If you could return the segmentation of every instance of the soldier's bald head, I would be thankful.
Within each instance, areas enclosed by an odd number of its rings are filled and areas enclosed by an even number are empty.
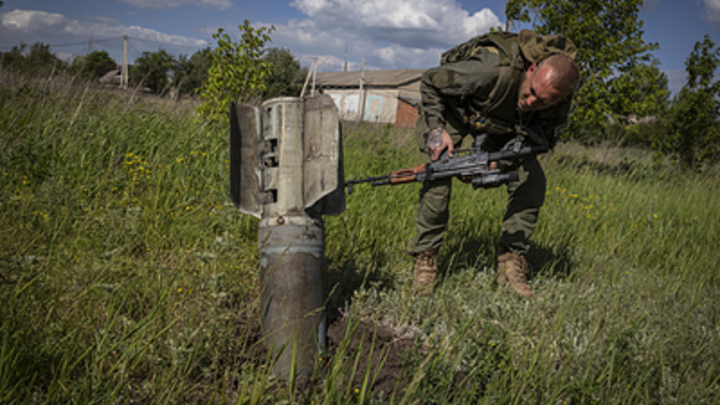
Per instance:
[[[538,70],[548,69],[547,76],[551,86],[556,89],[560,93],[566,96],[572,92],[578,84],[579,80],[579,71],[574,61],[570,58],[564,55],[557,54],[551,56],[540,62],[538,66]]]

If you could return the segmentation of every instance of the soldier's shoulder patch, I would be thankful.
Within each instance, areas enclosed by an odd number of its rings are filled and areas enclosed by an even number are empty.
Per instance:
[[[433,85],[437,88],[441,89],[453,86],[454,84],[454,72],[451,70],[444,69],[440,69],[430,74],[430,79]]]

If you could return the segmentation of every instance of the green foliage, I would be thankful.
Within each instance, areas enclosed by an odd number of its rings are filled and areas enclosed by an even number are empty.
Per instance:
[[[511,0],[506,3],[506,14],[509,19],[530,22],[531,16],[537,32],[544,34],[562,34],[570,38],[578,47],[577,61],[581,74],[581,82],[575,97],[574,107],[570,118],[566,136],[595,142],[599,129],[606,121],[609,116],[640,114],[656,115],[662,113],[668,89],[662,86],[661,74],[652,61],[651,51],[658,48],[657,44],[645,42],[642,37],[643,21],[637,17],[643,0],[593,0],[580,2],[568,0]]]
[[[704,40],[696,42],[694,48],[685,63],[688,76],[688,82],[674,100],[667,122],[667,136],[657,141],[655,145],[656,149],[665,154],[675,156],[679,164],[686,167],[696,168],[704,164],[712,164],[720,161],[720,103],[717,98],[720,94],[720,82],[713,82],[714,72],[720,65],[720,51],[706,34]]]
[[[71,67],[71,70],[79,71],[82,77],[89,79],[98,79],[110,71],[117,68],[117,64],[109,55],[107,51],[101,50],[99,51],[94,51],[85,56],[76,57]]]
[[[341,216],[325,218],[328,304],[353,314],[330,359],[323,353],[311,380],[287,384],[270,376],[272,357],[263,347],[260,325],[257,220],[239,213],[227,198],[227,127],[193,123],[194,111],[183,106],[118,97],[62,80],[18,80],[0,71],[0,229],[0,325],[0,400],[3,404],[180,403],[409,404],[415,402],[446,404],[717,403],[720,387],[720,278],[716,246],[720,223],[720,184],[716,175],[653,166],[650,155],[629,149],[589,148],[566,142],[541,159],[549,184],[529,259],[533,267],[532,286],[543,299],[524,300],[494,285],[494,251],[506,200],[505,189],[476,190],[458,181],[454,186],[449,229],[438,263],[442,277],[431,298],[412,293],[412,259],[404,249],[413,232],[419,184],[384,187],[358,186],[347,199],[347,209]],[[346,178],[377,175],[425,161],[414,145],[413,131],[361,123],[342,126]],[[384,363],[388,351],[375,349],[378,361],[363,363],[364,349],[380,339],[369,333],[362,349],[352,348],[349,333],[357,328],[357,320],[409,334],[417,341],[403,363]],[[400,381],[393,392],[377,393],[372,382],[383,380]],[[394,351],[395,338],[384,346]]]
[[[177,68],[174,77],[174,81],[180,92],[186,94],[194,94],[198,92],[207,81],[212,59],[210,48],[204,48],[197,51],[189,58],[185,54],[178,56]]]
[[[0,63],[4,68],[16,73],[28,76],[46,76],[54,72],[58,73],[67,69],[67,63],[61,60],[50,51],[50,45],[39,42],[34,43],[29,47],[25,44],[21,42],[19,45],[13,46],[10,52],[0,53]]]
[[[305,78],[307,75],[307,68],[302,68],[300,64],[287,48],[269,48],[263,58],[265,62],[269,63],[272,67],[270,72],[265,79],[265,88],[262,93],[262,98],[267,99],[284,96],[298,97],[301,93]]]
[[[661,119],[651,119],[645,122],[632,122],[628,120],[624,120],[606,125],[603,129],[603,138],[612,145],[641,148],[647,150],[657,143],[659,139],[665,138],[666,130],[664,121]]]
[[[653,60],[651,64],[636,64],[630,67],[627,72],[609,81],[609,90],[608,105],[614,117],[630,114],[638,118],[649,117],[663,117],[667,111],[669,101],[668,79],[666,74],[660,71],[658,60]]]
[[[212,64],[209,70],[208,80],[200,92],[201,105],[196,108],[198,118],[206,121],[227,123],[229,107],[232,102],[246,102],[261,95],[265,87],[265,79],[271,72],[271,64],[263,59],[265,52],[265,44],[271,40],[269,34],[275,29],[265,27],[255,28],[251,26],[249,21],[245,20],[239,27],[241,34],[240,39],[237,43],[221,28],[212,36],[218,43],[212,51]]]
[[[241,216],[227,200],[225,156],[228,148],[224,128],[195,125],[191,108],[173,110],[155,102],[131,101],[57,79],[36,85],[31,81],[4,80],[0,90],[0,226],[3,230],[0,246],[0,318],[0,400],[3,404],[40,403],[207,403],[208,398],[226,396],[225,383],[234,399],[234,382],[245,380],[255,383],[262,361],[247,354],[259,327],[250,296],[256,253],[257,220]]]
[[[168,77],[168,73],[175,69],[176,61],[174,57],[162,48],[155,52],[144,51],[141,56],[136,59],[130,73],[130,84],[146,86],[155,94],[163,94],[169,89],[170,81]]]

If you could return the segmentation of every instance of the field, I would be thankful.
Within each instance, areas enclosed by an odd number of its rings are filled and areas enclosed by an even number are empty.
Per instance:
[[[439,260],[443,278],[431,298],[412,294],[412,257],[405,251],[412,236],[419,184],[379,188],[356,186],[343,215],[326,218],[328,310],[332,343],[311,380],[285,383],[269,373],[272,358],[260,341],[257,221],[236,211],[228,197],[228,128],[196,123],[190,106],[109,94],[89,86],[60,79],[28,81],[2,75],[0,87],[0,324],[0,403],[114,403],[353,404],[358,403],[705,404],[720,403],[720,181],[716,172],[698,174],[655,165],[644,151],[563,144],[541,160],[550,182],[530,256],[533,287],[541,297],[528,302],[493,285],[494,251],[504,207],[504,188],[478,192],[458,183],[453,194],[449,236]],[[346,178],[378,175],[423,161],[410,132],[389,127],[347,123],[343,126]]]

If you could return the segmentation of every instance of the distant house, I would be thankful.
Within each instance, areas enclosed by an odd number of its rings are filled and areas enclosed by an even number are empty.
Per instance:
[[[120,70],[116,69],[108,72],[106,74],[99,78],[99,83],[106,85],[120,85],[121,81],[121,77]]]
[[[390,123],[403,128],[414,127],[418,114],[415,106],[420,100],[419,86],[421,77],[426,69],[407,69],[401,70],[337,72],[318,73],[315,82],[317,91],[331,96],[338,108],[343,119],[349,121],[354,121],[361,117],[363,121],[382,123]],[[362,94],[361,91],[361,78],[362,80]]]

